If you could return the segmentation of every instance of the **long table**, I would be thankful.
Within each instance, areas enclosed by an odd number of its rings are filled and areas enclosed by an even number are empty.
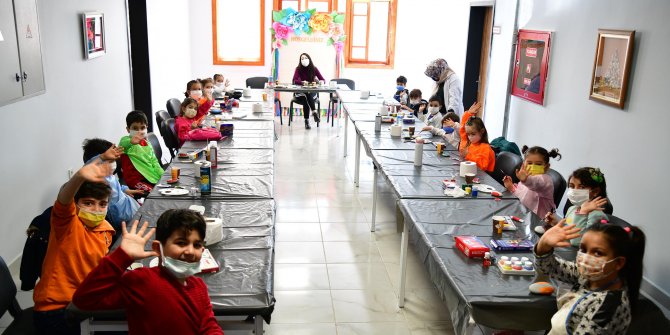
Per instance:
[[[489,194],[480,192],[477,198],[448,198],[444,195],[443,180],[455,177],[458,184],[465,182],[459,175],[460,159],[457,149],[447,144],[444,154],[438,155],[433,145],[424,145],[422,167],[413,166],[415,143],[406,143],[400,138],[390,138],[389,125],[383,125],[381,132],[374,132],[374,117],[382,104],[381,98],[375,103],[349,102],[343,98],[346,113],[345,130],[349,121],[354,125],[356,133],[356,167],[354,181],[357,187],[360,159],[360,145],[364,147],[374,166],[373,199],[371,222],[371,231],[375,230],[378,176],[383,176],[391,186],[398,200],[398,206],[404,218],[403,231],[401,241],[401,264],[398,307],[404,307],[407,260],[407,250],[410,239],[450,312],[456,334],[465,334],[471,320],[479,324],[498,329],[538,330],[550,328],[550,320],[556,309],[555,296],[532,296],[527,287],[535,280],[534,276],[505,276],[493,265],[488,268],[482,268],[480,259],[469,259],[454,247],[454,235],[476,235],[486,243],[492,238],[527,238],[534,242],[538,239],[531,229],[542,221],[521,204],[519,200],[485,172],[478,170],[477,176],[482,184],[490,185],[503,195],[496,199]],[[514,215],[525,219],[525,223],[517,225],[517,231],[498,235],[493,231],[491,218],[495,215]],[[355,100],[352,92],[347,92],[351,101]],[[421,127],[418,121],[415,125],[416,132]],[[518,256],[533,256],[527,253]]]

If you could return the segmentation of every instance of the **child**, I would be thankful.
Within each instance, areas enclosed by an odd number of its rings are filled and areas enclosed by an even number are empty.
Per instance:
[[[224,97],[225,93],[229,91],[229,87],[230,83],[229,79],[225,78],[224,78],[222,74],[215,74],[213,77],[215,88],[214,86],[213,94],[213,98],[216,99],[224,99]]]
[[[407,83],[407,79],[406,77],[401,75],[396,80],[396,92],[394,95],[394,99],[402,104],[406,105],[407,103],[409,91],[406,88]]]
[[[186,98],[190,97],[198,102],[198,112],[196,118],[200,118],[208,114],[209,110],[214,103],[213,95],[213,81],[208,78],[203,80],[198,79],[189,81],[187,84],[187,88],[185,94]],[[202,90],[204,85],[204,91]]]
[[[81,167],[61,189],[52,209],[50,234],[47,252],[42,267],[42,275],[34,290],[34,311],[33,318],[37,334],[79,334],[79,323],[71,324],[66,317],[66,308],[72,299],[72,295],[91,270],[95,268],[107,252],[115,232],[113,228],[105,219],[111,190],[104,180],[113,172],[109,163],[98,159],[96,161]]]
[[[427,130],[431,132],[434,136],[441,136],[444,140],[455,148],[458,148],[459,143],[460,139],[459,133],[460,129],[459,117],[453,112],[448,112],[442,119],[442,128],[437,128],[430,126],[424,127],[423,130]]]
[[[434,96],[429,99],[428,113],[424,115],[422,121],[428,125],[424,129],[428,127],[428,126],[437,127],[437,128],[441,127],[442,119],[442,115],[439,113],[440,109],[440,100]]]
[[[203,251],[206,226],[204,219],[200,214],[187,209],[170,209],[163,213],[157,221],[157,227],[147,231],[148,221],[137,231],[138,220],[134,222],[129,232],[123,227],[123,238],[119,247],[108,256],[103,258],[98,267],[92,271],[74,295],[73,304],[82,310],[104,310],[125,309],[130,334],[224,334],[215,319],[206,284],[201,278],[192,276],[200,271],[200,260]],[[130,271],[125,270],[136,260],[140,260],[150,256],[159,256],[160,265],[152,268],[140,268]],[[155,231],[157,239],[152,242],[152,251],[145,251],[144,247]]]
[[[479,169],[489,172],[493,171],[495,166],[495,155],[488,141],[488,134],[482,119],[477,116],[482,106],[477,101],[462,115],[465,125],[459,129],[461,140],[459,146],[459,151],[463,159],[467,161],[472,161],[476,163]]]
[[[573,204],[568,210],[565,218],[567,223],[576,225],[579,229],[584,229],[603,220],[608,220],[607,216],[603,211],[607,202],[606,184],[604,175],[599,169],[595,168],[586,167],[575,170],[569,178],[567,196],[568,200]],[[558,218],[551,212],[545,216],[545,222],[553,226],[558,222]],[[580,246],[580,237],[571,240],[572,245],[576,247]],[[542,233],[539,228],[535,231]]]
[[[139,204],[132,196],[144,194],[142,190],[131,190],[128,186],[120,184],[117,177],[113,174],[105,178],[111,189],[111,194],[106,218],[116,231],[119,232],[121,228],[121,222],[130,222],[135,213],[140,208]],[[103,139],[95,138],[84,141],[83,148],[84,152],[83,157],[85,164],[90,164],[96,161],[98,158],[111,164],[112,171],[116,171],[116,162],[121,156],[123,152],[122,148],[117,147],[112,143]]]
[[[631,311],[638,299],[641,280],[645,242],[645,235],[639,228],[632,226],[628,230],[616,225],[598,223],[586,229],[583,235],[575,262],[567,261],[552,254],[555,247],[565,247],[570,245],[569,240],[576,238],[580,235],[580,229],[573,224],[565,225],[563,221],[543,234],[534,249],[536,266],[539,270],[573,286],[569,292],[557,298],[559,311],[551,318],[552,328],[548,334],[600,334],[621,335],[626,334],[631,320]]]
[[[180,115],[176,118],[175,122],[175,126],[179,141],[180,147],[188,138],[188,134],[191,130],[199,127],[202,119],[198,120],[196,119],[198,104],[194,99],[190,98],[185,98],[181,105]]]
[[[541,147],[536,146],[529,149],[527,146],[523,146],[522,151],[524,155],[524,162],[521,169],[516,170],[516,175],[520,182],[514,185],[510,176],[506,176],[502,179],[506,189],[518,197],[525,206],[530,209],[537,215],[542,218],[551,212],[555,210],[555,204],[553,196],[554,191],[554,187],[552,179],[546,172],[550,167],[549,158],[558,158],[558,161],[562,157],[557,149],[553,149],[549,151]]]
[[[136,111],[132,111],[126,116],[127,130],[129,135],[125,136],[120,139],[119,146],[124,149],[124,153],[121,157],[122,171],[126,183],[130,188],[150,192],[159,180],[164,171],[156,157],[152,147],[145,139],[147,131],[147,118],[142,112]]]
[[[409,105],[400,105],[404,109],[413,112],[415,117],[419,118],[423,118],[428,101],[422,99],[422,92],[418,89],[413,89],[409,94]]]

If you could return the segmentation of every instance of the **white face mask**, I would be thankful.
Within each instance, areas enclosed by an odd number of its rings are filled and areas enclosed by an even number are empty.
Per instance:
[[[202,91],[200,90],[191,90],[190,93],[190,97],[196,100],[199,100],[202,96]]]
[[[214,88],[206,88],[205,91],[205,93],[210,94],[212,93],[213,89]]]
[[[160,251],[162,262],[164,267],[178,279],[183,279],[201,272],[200,262],[196,262],[192,263],[183,261],[169,257],[166,257],[163,252],[162,244],[159,244]]]
[[[586,189],[579,189],[569,188],[567,193],[567,197],[569,201],[573,204],[577,206],[580,206],[589,199],[589,196],[590,190]]]
[[[305,58],[301,59],[301,62],[302,66],[306,67],[309,66],[310,62],[308,58]]]
[[[224,82],[217,82],[214,84],[218,87],[222,87],[224,84]]]
[[[145,137],[146,133],[147,134],[146,130],[130,130],[129,133],[129,135],[131,138],[136,136],[137,135],[141,135],[141,137]]]
[[[440,109],[440,107],[428,107],[428,110],[430,114],[434,115],[438,113]]]
[[[582,277],[590,281],[596,281],[608,277],[613,271],[606,273],[604,271],[606,265],[611,262],[615,261],[618,257],[608,261],[605,261],[604,259],[597,257],[578,251],[576,259],[576,263],[581,277]]]
[[[410,100],[410,102],[412,105],[416,105],[420,103],[420,100]]]
[[[184,112],[185,117],[190,118],[188,119],[195,117],[197,113],[197,111],[195,109],[191,108],[186,108]]]

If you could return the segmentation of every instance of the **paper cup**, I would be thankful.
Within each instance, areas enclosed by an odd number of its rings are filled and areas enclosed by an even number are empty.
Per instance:
[[[370,91],[361,91],[361,99],[368,99],[370,95]]]

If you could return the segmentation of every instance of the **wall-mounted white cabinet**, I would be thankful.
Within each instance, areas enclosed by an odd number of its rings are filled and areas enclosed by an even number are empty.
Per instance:
[[[39,93],[45,90],[37,9],[35,0],[0,0],[0,34],[2,38],[0,42],[0,105],[4,105],[19,99]]]

